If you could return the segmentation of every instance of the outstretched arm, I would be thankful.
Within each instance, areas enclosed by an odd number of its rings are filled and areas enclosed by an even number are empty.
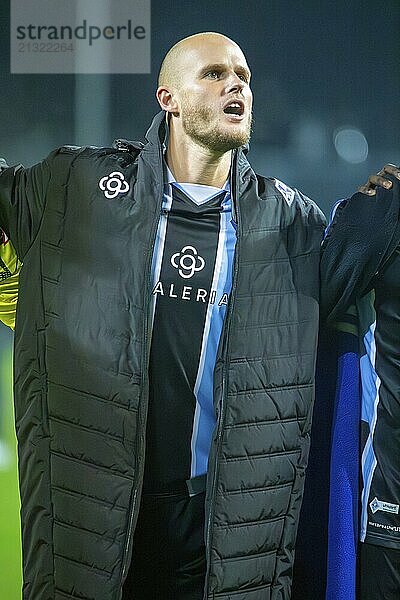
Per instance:
[[[18,295],[19,275],[23,258],[34,240],[39,229],[46,200],[46,193],[51,176],[50,163],[56,151],[48,156],[45,160],[30,168],[25,169],[20,165],[9,167],[4,159],[0,157],[0,320],[14,330]]]
[[[25,168],[21,165],[10,167],[6,164],[5,160],[0,158],[0,227],[11,241],[16,251],[18,257],[21,261],[34,240],[39,228],[46,200],[46,194],[51,175],[50,165],[53,152],[46,159],[30,168]]]
[[[371,176],[366,184],[360,187],[358,192],[350,198],[339,203],[334,213],[322,246],[321,263],[321,315],[323,321],[331,322],[338,319],[357,298],[362,296],[371,288],[375,276],[394,252],[400,241],[400,168],[393,165],[386,165],[378,174]]]
[[[51,177],[51,167],[52,161],[58,150],[50,154],[46,159],[30,168],[24,168],[21,164],[10,168],[4,159],[0,157],[0,320],[14,330],[15,323],[19,281],[19,275],[24,257],[31,246],[39,230],[45,206],[47,190]]]

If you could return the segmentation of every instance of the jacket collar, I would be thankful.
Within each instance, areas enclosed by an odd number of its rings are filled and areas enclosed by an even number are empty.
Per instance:
[[[156,145],[165,143],[167,132],[166,111],[161,111],[155,115],[146,133],[145,138],[148,144],[152,144]]]
[[[148,143],[152,144],[165,143],[167,136],[167,130],[166,111],[161,111],[155,115],[146,133],[145,138]],[[240,151],[240,152],[247,155],[249,148],[249,144],[245,144],[235,151],[236,152]]]
[[[127,150],[134,149],[144,150],[147,152],[158,152],[158,147],[166,142],[168,131],[165,111],[161,111],[155,115],[145,135],[145,144],[137,141],[122,139],[114,140],[113,145],[115,148],[119,145],[125,145]],[[249,165],[245,155],[249,152],[249,144],[245,144],[238,149],[233,151],[233,154],[237,156],[240,170],[247,169]]]
[[[127,151],[140,151],[141,158],[152,167],[155,179],[159,179],[163,170],[162,166],[163,162],[163,144],[166,142],[168,130],[167,132],[166,111],[161,111],[154,116],[145,136],[145,143],[135,141],[121,140],[114,141],[114,147],[119,147],[124,146]],[[239,195],[243,184],[251,173],[254,175],[246,156],[250,146],[247,144],[234,150],[232,154],[231,171],[231,180],[235,180]]]

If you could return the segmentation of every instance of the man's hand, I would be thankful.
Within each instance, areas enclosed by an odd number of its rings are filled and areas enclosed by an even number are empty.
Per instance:
[[[389,190],[392,186],[392,182],[384,176],[387,175],[391,175],[396,178],[400,180],[400,167],[392,164],[387,164],[375,175],[371,175],[368,179],[367,183],[359,187],[358,190],[359,192],[370,195],[376,195],[376,187],[382,187]]]

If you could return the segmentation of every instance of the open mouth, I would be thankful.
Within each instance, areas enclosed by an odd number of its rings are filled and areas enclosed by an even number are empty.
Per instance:
[[[231,100],[225,105],[223,109],[224,113],[231,116],[235,118],[238,118],[243,117],[245,108],[244,106],[244,102],[240,100]]]

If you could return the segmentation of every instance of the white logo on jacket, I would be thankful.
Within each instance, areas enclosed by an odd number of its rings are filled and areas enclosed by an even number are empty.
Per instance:
[[[176,268],[178,268],[178,271],[181,277],[187,279],[192,277],[196,272],[200,271],[204,268],[205,264],[205,260],[199,255],[196,249],[192,246],[184,246],[181,251],[174,254],[171,258],[171,264]]]
[[[295,192],[289,187],[279,180],[275,179],[275,183],[274,184],[276,188],[281,194],[284,198],[290,207],[295,197]]]
[[[120,194],[126,194],[129,190],[129,184],[125,180],[123,173],[116,171],[111,173],[111,174],[100,179],[99,184],[99,188],[103,191],[106,198],[110,199],[114,198]]]

